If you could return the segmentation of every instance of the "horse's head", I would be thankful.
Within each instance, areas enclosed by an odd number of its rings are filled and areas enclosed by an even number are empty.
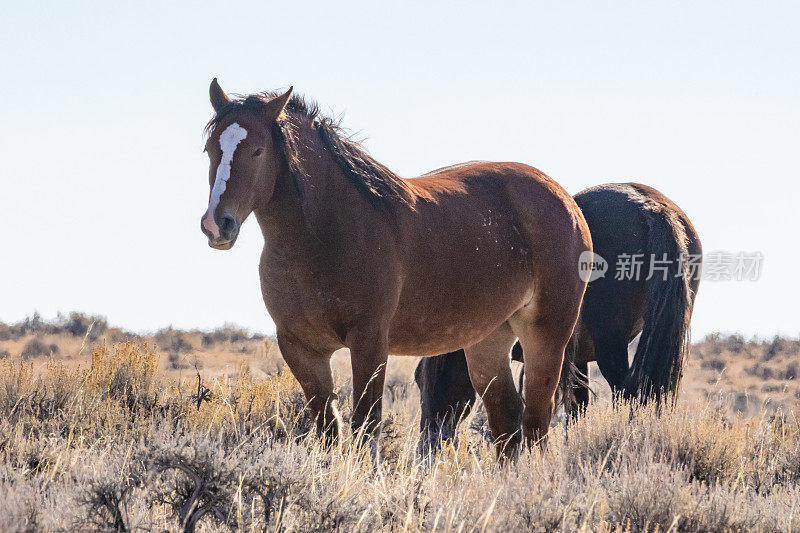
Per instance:
[[[238,101],[231,101],[214,78],[210,87],[210,99],[217,116],[212,120],[206,147],[210,162],[209,179],[211,189],[207,209],[201,220],[201,229],[208,237],[210,247],[223,250],[230,249],[236,241],[241,224],[254,209],[271,198],[277,178],[283,164],[272,134],[274,124],[280,117],[292,93],[291,87],[286,93],[271,99],[249,99]]]

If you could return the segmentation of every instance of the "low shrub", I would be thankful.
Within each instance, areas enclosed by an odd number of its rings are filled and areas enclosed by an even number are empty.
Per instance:
[[[173,329],[171,326],[160,330],[154,335],[154,339],[159,348],[168,352],[174,352],[179,354],[186,353],[195,349],[191,341],[190,335],[184,331]]]
[[[43,356],[48,356],[52,354],[52,346],[45,343],[42,339],[35,337],[27,342],[24,346],[20,354],[23,359],[28,359]]]

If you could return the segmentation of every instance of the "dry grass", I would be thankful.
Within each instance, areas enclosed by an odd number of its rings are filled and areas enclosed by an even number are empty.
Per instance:
[[[414,359],[393,359],[389,369],[381,463],[376,465],[366,451],[354,448],[348,437],[339,448],[325,449],[312,434],[302,395],[293,377],[264,345],[260,355],[238,353],[240,364],[226,373],[203,361],[198,408],[198,377],[190,371],[164,370],[165,355],[143,344],[104,344],[100,338],[86,358],[70,357],[68,348],[58,350],[65,362],[51,356],[27,361],[15,354],[0,361],[0,521],[0,531],[132,530],[265,531],[412,531],[416,530],[463,531],[652,531],[797,530],[800,526],[800,424],[795,416],[795,380],[786,380],[778,402],[765,401],[769,393],[759,388],[758,408],[734,414],[738,391],[723,385],[735,379],[771,381],[751,368],[785,367],[796,344],[744,343],[753,357],[730,362],[731,346],[713,338],[698,346],[690,371],[702,374],[687,381],[690,392],[713,366],[718,377],[705,393],[695,391],[673,412],[658,413],[650,409],[615,408],[600,398],[576,424],[555,426],[547,450],[525,453],[515,465],[499,466],[485,437],[484,413],[479,409],[462,428],[458,447],[446,446],[436,458],[422,461],[416,455],[417,399],[411,376]],[[342,355],[334,361],[346,419],[349,415],[349,382]],[[210,355],[223,350],[206,342]],[[202,340],[189,350],[204,350]]]
[[[35,373],[46,370],[47,364],[56,361],[70,367],[89,364],[93,348],[109,343],[128,342],[146,343],[158,360],[160,373],[168,378],[180,381],[187,376],[193,376],[199,368],[208,377],[228,375],[246,368],[255,378],[264,378],[280,371],[284,365],[273,339],[260,335],[254,335],[238,327],[227,325],[212,331],[186,331],[168,327],[149,335],[142,335],[109,326],[104,317],[71,313],[47,322],[36,314],[15,324],[0,324],[0,358],[21,358],[32,362]]]

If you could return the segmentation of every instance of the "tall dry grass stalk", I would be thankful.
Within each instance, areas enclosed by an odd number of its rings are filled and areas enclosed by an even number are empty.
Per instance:
[[[480,408],[461,426],[458,444],[446,443],[438,456],[422,460],[416,456],[418,414],[410,383],[394,383],[383,433],[381,462],[375,465],[368,450],[355,447],[348,437],[337,447],[325,448],[314,436],[301,391],[288,371],[266,380],[256,380],[244,369],[231,376],[214,377],[201,383],[209,392],[197,405],[197,377],[168,381],[158,373],[157,357],[145,346],[121,344],[95,347],[90,367],[76,369],[54,364],[38,375],[26,361],[0,360],[0,531],[132,530],[209,531],[517,531],[714,531],[737,530],[787,531],[800,529],[800,424],[792,411],[749,418],[728,418],[726,400],[711,400],[659,413],[650,408],[613,407],[607,402],[595,402],[574,424],[554,426],[547,449],[526,451],[515,464],[498,465],[485,434],[485,420]]]

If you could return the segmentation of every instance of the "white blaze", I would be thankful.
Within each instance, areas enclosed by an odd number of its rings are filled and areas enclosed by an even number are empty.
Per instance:
[[[220,162],[216,172],[216,177],[210,196],[208,208],[203,218],[203,226],[212,234],[214,238],[219,238],[220,232],[219,228],[214,218],[215,211],[219,203],[221,195],[226,191],[227,182],[230,178],[231,165],[235,151],[239,143],[247,137],[247,131],[237,123],[233,123],[224,130],[219,138],[222,154]]]

